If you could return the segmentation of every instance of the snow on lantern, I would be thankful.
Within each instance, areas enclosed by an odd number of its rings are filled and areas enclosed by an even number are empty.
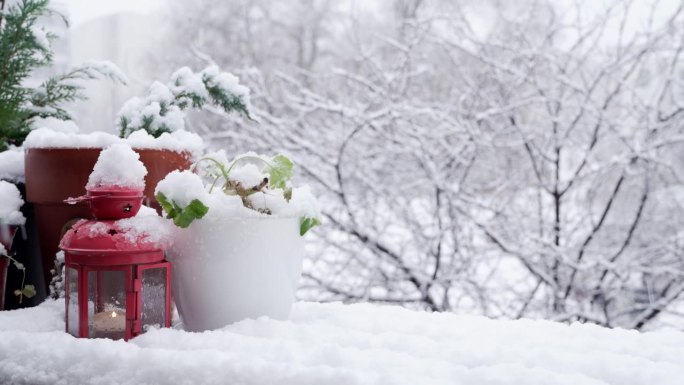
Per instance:
[[[87,203],[95,220],[79,220],[65,234],[59,246],[65,252],[66,322],[66,331],[76,337],[121,339],[128,340],[140,334],[150,327],[170,327],[171,266],[164,258],[163,249],[168,246],[169,230],[164,225],[164,220],[151,209],[141,210],[146,170],[133,150],[128,145],[116,144],[102,151],[86,187],[87,195],[77,198],[69,198],[68,203]]]

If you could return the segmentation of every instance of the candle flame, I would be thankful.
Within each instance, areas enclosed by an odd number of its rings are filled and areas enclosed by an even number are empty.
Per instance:
[[[117,315],[115,311],[112,311],[112,313],[111,317],[113,318],[117,317]]]

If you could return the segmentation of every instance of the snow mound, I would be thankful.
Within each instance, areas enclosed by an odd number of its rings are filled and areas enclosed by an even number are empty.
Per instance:
[[[11,147],[11,148],[0,153],[0,180],[3,180],[15,183],[24,182],[24,155],[23,148]]]
[[[63,332],[64,301],[48,301],[36,308],[0,313],[0,383],[7,384],[273,384],[366,384],[579,385],[679,385],[684,375],[684,333],[671,331],[645,333],[580,324],[571,325],[531,320],[507,321],[442,313],[416,312],[401,308],[360,304],[356,305],[297,303],[289,322],[266,319],[246,320],[212,332],[192,333],[174,329],[155,329],[129,342],[75,338]]]
[[[24,202],[18,189],[14,184],[0,180],[0,224],[9,225],[25,225],[26,219],[20,210]]]
[[[148,171],[140,160],[140,156],[129,145],[118,143],[112,145],[101,151],[97,161],[89,178],[86,188],[90,189],[105,186],[110,186],[136,188],[142,190],[145,186],[144,177],[147,175]]]

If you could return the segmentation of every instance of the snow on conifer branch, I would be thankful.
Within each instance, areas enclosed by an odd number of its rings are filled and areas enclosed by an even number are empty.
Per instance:
[[[239,84],[239,79],[232,74],[220,71],[217,66],[210,66],[197,74],[187,67],[183,67],[173,73],[167,85],[155,81],[144,98],[134,97],[125,103],[118,115],[118,125],[121,137],[126,137],[135,131],[142,129],[156,137],[164,133],[184,129],[185,110],[192,108],[200,109],[212,104],[227,112],[238,112],[251,119],[249,108],[249,89]]]

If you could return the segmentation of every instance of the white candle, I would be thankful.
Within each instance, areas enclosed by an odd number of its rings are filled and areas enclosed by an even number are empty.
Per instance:
[[[121,332],[125,331],[125,312],[120,310],[114,310],[112,311],[107,311],[94,314],[93,319],[94,327],[95,331],[106,332]]]

